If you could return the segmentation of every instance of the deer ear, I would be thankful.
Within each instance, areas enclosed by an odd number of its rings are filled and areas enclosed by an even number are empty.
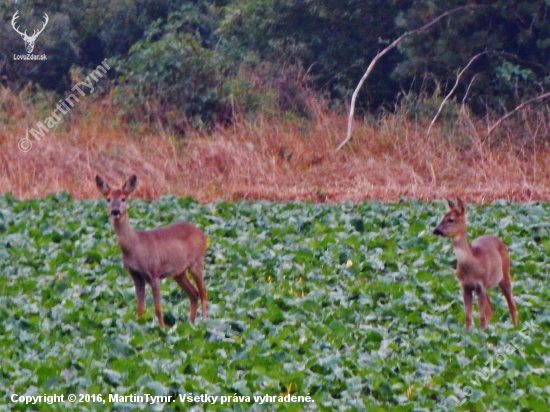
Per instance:
[[[447,207],[448,211],[452,210],[456,208],[456,206],[451,200],[447,198],[446,200],[445,198],[447,205]]]
[[[137,185],[137,176],[134,174],[126,181],[122,189],[123,192],[127,195],[129,194],[136,189]]]
[[[96,182],[96,186],[100,192],[103,196],[107,196],[110,191],[110,188],[106,182],[104,182],[102,178],[98,175],[96,175],[95,182]]]
[[[465,212],[465,208],[464,204],[460,198],[458,196],[457,198],[457,205],[459,210],[461,214],[464,214]]]

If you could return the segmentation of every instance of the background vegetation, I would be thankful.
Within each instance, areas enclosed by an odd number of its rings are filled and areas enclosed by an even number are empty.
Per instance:
[[[547,0],[526,1],[508,0],[470,2],[450,0],[436,2],[420,0],[365,1],[359,0],[211,0],[145,2],[137,0],[108,1],[104,0],[46,2],[33,0],[23,3],[2,1],[0,17],[6,27],[0,33],[0,68],[1,84],[17,94],[27,86],[66,93],[74,81],[74,72],[92,69],[107,57],[117,71],[110,72],[112,99],[120,104],[121,114],[132,120],[159,122],[180,134],[190,126],[196,128],[234,122],[237,115],[282,111],[308,117],[308,101],[313,95],[326,97],[330,106],[338,107],[347,102],[358,80],[377,51],[404,32],[421,26],[442,12],[468,3],[480,6],[454,14],[427,32],[411,38],[380,62],[360,99],[360,106],[369,111],[385,108],[393,111],[400,100],[413,98],[419,94],[446,94],[454,83],[458,72],[476,53],[487,52],[468,70],[455,94],[456,101],[463,101],[478,115],[509,110],[527,97],[536,95],[547,88],[550,80],[550,5]],[[20,10],[22,27],[32,30],[45,12],[51,17],[48,27],[40,36],[35,52],[49,55],[47,62],[14,62],[12,55],[23,51],[22,39],[8,26],[15,10]]]
[[[485,201],[500,198],[519,201],[550,198],[550,174],[544,161],[550,153],[550,111],[546,100],[538,100],[506,119],[489,137],[486,131],[505,113],[530,98],[548,92],[550,69],[549,1],[400,1],[280,0],[112,1],[100,0],[47,2],[33,0],[26,2],[0,2],[0,18],[6,28],[0,31],[0,189],[25,198],[66,190],[79,199],[96,195],[92,180],[98,170],[121,180],[136,172],[144,184],[140,195],[150,197],[165,193],[192,196],[202,201],[246,199],[299,200],[325,201],[379,199],[394,201],[403,196],[431,199],[460,193],[469,200]],[[57,104],[105,58],[112,69],[40,142],[31,137],[32,149],[24,154],[17,145],[36,124],[51,115]],[[344,138],[349,97],[374,55],[403,33],[425,24],[444,11],[467,5],[468,9],[454,13],[425,32],[410,37],[380,60],[359,95],[354,137],[342,152],[333,151]],[[48,13],[51,21],[36,43],[35,53],[48,55],[48,61],[15,61],[12,55],[24,53],[23,42],[9,24],[16,9],[22,29],[40,27],[43,14]],[[434,125],[428,126],[462,70],[477,54],[482,53],[465,71]]]

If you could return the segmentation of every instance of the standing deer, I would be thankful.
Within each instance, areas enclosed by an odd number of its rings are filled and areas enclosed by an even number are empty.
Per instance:
[[[135,286],[138,318],[143,317],[145,302],[145,282],[151,286],[156,316],[160,324],[164,328],[159,285],[160,280],[172,276],[184,292],[190,297],[190,312],[189,319],[191,323],[195,321],[199,297],[202,304],[202,316],[205,320],[207,316],[207,300],[203,277],[204,257],[207,243],[206,238],[202,231],[189,223],[183,222],[175,223],[158,229],[143,231],[136,231],[131,227],[127,214],[127,197],[137,186],[137,175],[132,175],[120,189],[113,190],[105,183],[101,177],[96,176],[96,186],[107,201],[107,209],[121,249],[124,266],[131,276]],[[191,273],[196,283],[196,287],[192,284],[186,274],[188,269]]]
[[[447,199],[448,211],[433,232],[436,235],[452,239],[457,262],[456,276],[461,284],[466,316],[465,330],[470,332],[472,325],[472,292],[476,293],[478,297],[481,327],[485,329],[488,325],[492,314],[492,305],[486,290],[499,285],[505,296],[514,326],[518,324],[516,307],[513,300],[510,273],[510,257],[506,246],[498,237],[488,235],[477,238],[471,245],[468,241],[467,236],[466,216],[465,207],[461,199],[457,198],[456,204]]]
[[[17,18],[19,18],[17,10],[16,13],[13,15],[11,23],[13,28],[23,39],[25,43],[25,47],[28,54],[32,53],[34,48],[35,42],[38,36],[45,28],[49,20],[48,14],[44,13],[44,22],[42,28],[38,30],[34,30],[32,35],[30,36],[27,35],[27,31],[21,32],[18,27],[15,26]]]

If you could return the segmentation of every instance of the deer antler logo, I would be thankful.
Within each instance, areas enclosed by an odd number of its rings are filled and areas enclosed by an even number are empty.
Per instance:
[[[17,18],[19,18],[18,11],[16,11],[12,18],[11,24],[15,31],[20,34],[23,39],[25,43],[25,46],[27,53],[31,54],[34,48],[35,42],[38,36],[45,28],[49,20],[48,14],[44,13],[44,22],[42,28],[39,30],[35,30],[31,36],[28,36],[26,32],[22,33],[16,25],[15,26]]]

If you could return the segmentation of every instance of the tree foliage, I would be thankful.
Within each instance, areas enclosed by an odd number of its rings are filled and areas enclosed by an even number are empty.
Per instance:
[[[107,57],[117,69],[110,74],[117,96],[129,113],[160,119],[180,128],[232,121],[235,112],[286,111],[307,116],[307,102],[313,93],[323,94],[336,106],[347,101],[366,68],[377,52],[404,32],[421,26],[446,10],[476,2],[480,7],[445,19],[429,31],[410,38],[380,61],[359,98],[358,104],[366,110],[373,110],[381,106],[392,107],[403,93],[444,93],[450,90],[460,69],[477,53],[486,52],[466,73],[455,93],[478,113],[512,108],[524,99],[547,90],[550,79],[550,2],[546,0],[441,1],[419,0],[209,0],[146,2],[142,0],[59,0],[47,3],[39,0],[24,2],[3,2],[0,6],[0,16],[6,28],[0,32],[0,83],[16,91],[31,84],[62,93],[71,87],[71,68],[91,69]],[[23,53],[23,44],[19,35],[9,28],[15,10],[20,12],[22,25],[32,31],[46,12],[50,18],[48,26],[37,42],[35,52],[48,55],[47,61],[15,61],[12,55]]]
[[[414,78],[428,79],[432,88],[439,87],[450,90],[459,69],[465,67],[473,56],[481,52],[488,52],[473,65],[465,79],[458,94],[464,97],[470,85],[468,101],[479,113],[488,107],[495,108],[501,106],[509,108],[526,96],[544,91],[550,79],[550,3],[544,0],[534,1],[507,1],[479,2],[481,7],[465,13],[457,14],[429,32],[409,39],[401,48],[404,57],[394,70],[393,77],[408,85]],[[420,1],[414,7],[400,16],[396,23],[404,29],[414,28],[431,17],[440,13],[451,7],[462,5],[462,1],[442,2]]]
[[[165,22],[160,19],[151,24],[141,39],[131,46],[127,54],[119,56],[115,61],[117,66],[119,98],[136,114],[141,115],[140,107],[147,107],[148,114],[167,122],[178,129],[184,129],[188,123],[195,127],[201,127],[204,123],[211,124],[223,121],[225,97],[222,93],[224,66],[216,57],[214,49],[216,42],[215,32],[217,24],[212,8],[205,4],[201,5],[186,4],[178,11],[170,14]]]

